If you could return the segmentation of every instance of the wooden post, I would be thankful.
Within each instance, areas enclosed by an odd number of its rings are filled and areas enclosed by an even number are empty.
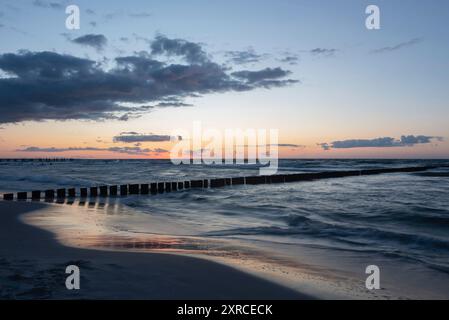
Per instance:
[[[53,190],[46,190],[45,193],[45,198],[48,199],[53,199],[55,196],[55,191]]]
[[[165,185],[165,191],[167,192],[171,192],[171,182],[166,182]]]
[[[186,181],[184,182],[184,186],[187,190],[188,189],[190,188],[190,181]]]
[[[41,191],[32,191],[32,200],[40,200],[41,196]]]
[[[184,189],[184,183],[182,182],[178,182],[177,189],[180,190]]]
[[[56,194],[57,192],[57,198],[65,198],[66,196],[66,190],[64,189],[57,189]]]
[[[106,186],[100,186],[99,188],[100,192],[100,196],[103,197],[107,197],[108,195],[108,187]]]
[[[177,189],[177,182],[172,182],[171,185],[171,189],[174,191],[178,190]]]
[[[245,184],[245,180],[244,177],[234,177],[236,178],[231,178],[232,184],[233,185],[240,185]]]
[[[110,196],[117,196],[118,192],[118,188],[117,185],[114,185],[109,187],[109,192]]]
[[[211,179],[210,184],[211,188],[224,187],[225,185],[225,179],[223,178],[219,178],[215,179]]]
[[[269,176],[266,176],[266,183],[284,183],[285,181],[285,175],[273,175]]]
[[[137,184],[131,184],[128,186],[129,194],[134,194],[132,195],[139,194],[139,185]]]
[[[128,193],[128,185],[121,185],[120,188],[120,192],[121,196],[126,196]]]
[[[85,198],[87,197],[87,188],[80,188],[80,197]]]
[[[27,200],[27,192],[18,192],[17,195],[17,199],[20,200]]]
[[[192,180],[190,183],[191,188],[202,188],[203,186],[203,180]]]
[[[250,185],[265,184],[266,182],[265,176],[251,176],[249,177],[245,177],[245,183]]]
[[[76,197],[76,189],[74,188],[70,188],[66,191],[68,191],[68,197],[72,198]]]
[[[90,187],[90,196],[93,197],[97,197],[98,195],[98,187]]]
[[[158,189],[157,184],[158,183],[151,183],[150,187],[151,191],[151,194],[156,194]]]
[[[14,199],[14,194],[10,193],[8,194],[3,194],[3,198],[4,200],[8,200],[9,201]]]
[[[162,182],[159,182],[157,185],[158,194],[159,193],[164,193],[164,185],[166,185]]]
[[[142,195],[146,195],[149,194],[149,184],[141,184],[140,187],[140,192]]]

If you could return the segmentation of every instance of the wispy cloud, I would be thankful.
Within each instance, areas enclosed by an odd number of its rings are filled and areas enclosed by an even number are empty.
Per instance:
[[[388,46],[373,50],[370,52],[376,54],[390,52],[395,51],[412,46],[422,42],[422,38],[414,38],[410,40],[405,42],[402,42],[392,46]]]
[[[149,155],[155,153],[164,153],[169,151],[161,148],[152,149],[148,148],[141,148],[137,146],[131,147],[111,147],[107,148],[91,147],[70,147],[66,148],[46,147],[41,147],[32,146],[21,149],[17,149],[16,152],[29,152],[52,153],[74,152],[78,151],[91,152],[110,152],[131,155]]]
[[[129,13],[129,16],[135,18],[147,18],[151,17],[152,14],[148,12],[132,12],[134,13]]]
[[[420,135],[403,135],[400,139],[396,139],[391,137],[384,137],[372,139],[351,139],[347,140],[335,141],[328,143],[319,143],[318,145],[322,147],[325,150],[336,149],[359,148],[374,148],[397,147],[410,147],[419,144],[427,144],[432,143],[433,140],[441,141],[444,139],[441,137],[430,136]]]
[[[235,64],[246,64],[255,63],[259,62],[268,56],[267,54],[259,54],[254,51],[254,49],[250,48],[250,49],[243,51],[229,51],[225,52],[225,56],[229,58],[229,61]]]
[[[335,55],[338,51],[338,49],[332,48],[318,48],[320,47],[309,50],[309,53],[315,56],[330,57]]]
[[[70,41],[72,42],[80,45],[92,47],[100,51],[107,45],[107,39],[104,35],[100,34],[87,34],[76,38]]]
[[[138,142],[167,142],[172,140],[172,137],[169,135],[146,134],[140,134],[136,132],[124,132],[119,135],[114,137],[113,140],[115,142],[133,143]],[[180,136],[175,139],[178,140],[182,140],[182,136],[181,138]]]
[[[299,56],[295,55],[288,55],[284,57],[277,60],[283,63],[286,63],[290,65],[296,65],[299,61]]]
[[[44,8],[48,8],[55,9],[59,10],[64,8],[64,6],[62,2],[53,1],[37,0],[33,0],[32,4],[37,7]]]

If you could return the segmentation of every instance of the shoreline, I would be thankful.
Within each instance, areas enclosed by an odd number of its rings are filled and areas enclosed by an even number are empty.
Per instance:
[[[19,216],[45,208],[45,204],[24,202],[20,203],[0,202],[0,258],[1,299],[314,299],[312,297],[231,267],[204,259],[163,253],[105,251],[68,247],[60,244],[52,233],[20,221]],[[65,267],[71,264],[79,265],[81,275],[81,289],[69,291],[65,287]]]

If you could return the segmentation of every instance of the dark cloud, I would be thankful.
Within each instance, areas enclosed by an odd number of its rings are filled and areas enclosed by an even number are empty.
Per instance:
[[[144,134],[138,134],[133,132],[132,134],[123,134],[116,136],[113,138],[114,142],[134,143],[137,142],[166,142],[171,141],[171,136],[167,135]]]
[[[422,39],[420,38],[415,38],[408,41],[397,44],[393,46],[389,46],[373,50],[370,52],[377,54],[382,53],[395,51],[400,49],[412,46],[421,42],[422,42]]]
[[[91,27],[96,27],[97,26],[97,22],[93,21],[92,21],[88,23],[90,24],[89,25],[93,26]]]
[[[183,57],[188,62],[194,64],[203,64],[209,61],[207,54],[199,44],[191,42],[181,39],[170,39],[162,35],[158,35],[155,40],[151,44],[151,53],[154,55],[162,55]]]
[[[284,70],[279,67],[275,68],[266,68],[261,70],[255,71],[239,71],[232,73],[232,77],[233,76],[243,81],[244,81],[248,84],[254,84],[262,86],[270,86],[268,87],[277,86],[283,86],[289,83],[294,83],[299,81],[293,80],[278,80],[287,76],[292,72]]]
[[[16,152],[33,152],[54,153],[58,153],[74,151],[104,151],[117,153],[131,155],[148,155],[151,153],[158,153],[167,152],[166,150],[161,152],[162,149],[158,148],[154,149],[146,148],[141,148],[137,146],[131,147],[111,147],[107,148],[91,147],[79,147],[59,148],[51,147],[43,148],[34,146],[30,146],[23,149],[17,149]]]
[[[121,132],[120,135],[137,135],[140,134],[134,131],[130,131],[128,132]]]
[[[304,147],[303,145],[293,144],[283,143],[285,144],[281,143],[279,144],[273,144],[273,146],[284,147],[298,148],[302,148]]]
[[[94,10],[90,9],[86,9],[85,12],[90,15],[96,15],[96,12]]]
[[[337,141],[334,141],[330,143],[321,143],[317,145],[321,146],[325,150],[335,149],[356,148],[375,148],[396,147],[400,147],[413,146],[419,144],[428,144],[435,140],[442,141],[443,138],[441,137],[418,135],[419,136],[411,135],[405,136],[404,134],[400,139],[396,139],[391,137],[384,137],[372,139],[353,139]]]
[[[244,64],[260,62],[266,55],[258,54],[253,50],[251,48],[250,50],[244,51],[227,51],[225,54],[226,57],[230,58],[230,61],[235,64]]]
[[[296,65],[298,63],[299,59],[299,57],[294,55],[289,55],[287,56],[283,57],[285,58],[278,59],[278,61],[292,65]]]
[[[78,37],[70,41],[77,44],[78,44],[95,48],[97,50],[102,50],[107,44],[107,39],[104,35],[100,34],[86,34],[86,35]]]
[[[51,52],[35,52],[21,51],[17,53],[0,54],[0,70],[7,73],[10,77],[0,78],[0,124],[27,121],[56,120],[102,120],[107,119],[126,120],[150,111],[157,106],[182,106],[182,100],[187,97],[200,96],[210,93],[221,93],[233,91],[248,91],[260,88],[270,88],[284,86],[297,81],[289,79],[283,79],[291,73],[280,68],[268,68],[258,71],[242,71],[230,74],[227,68],[208,60],[199,63],[198,55],[204,57],[202,50],[194,49],[190,50],[177,48],[173,52],[182,52],[196,63],[178,64],[170,64],[156,60],[148,53],[139,53],[135,55],[116,58],[110,69],[106,70],[97,61]]]
[[[312,55],[317,56],[325,56],[327,57],[335,55],[335,53],[339,50],[332,48],[314,48],[309,51]]]

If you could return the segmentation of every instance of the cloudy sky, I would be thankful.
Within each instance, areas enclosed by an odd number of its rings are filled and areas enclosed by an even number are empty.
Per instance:
[[[192,130],[193,121],[201,121],[203,128],[254,128],[279,129],[280,157],[371,157],[384,158],[449,157],[449,1],[344,1],[230,0],[148,1],[140,0],[116,1],[0,0],[0,157],[36,157],[49,156],[118,158],[135,157],[168,157],[171,133],[177,129]],[[365,26],[365,7],[370,4],[379,5],[381,15],[381,30],[368,30]],[[80,30],[67,30],[65,7],[70,4],[79,5],[81,15]]]

